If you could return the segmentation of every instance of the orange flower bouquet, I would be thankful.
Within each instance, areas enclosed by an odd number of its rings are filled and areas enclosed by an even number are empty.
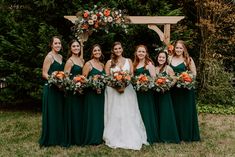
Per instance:
[[[84,88],[86,88],[88,84],[87,85],[88,81],[87,78],[85,76],[81,75],[78,75],[73,78],[74,88],[74,93],[78,92],[79,94],[83,94]]]
[[[154,86],[153,81],[151,77],[146,75],[147,74],[141,74],[132,78],[132,82],[133,86],[136,91],[147,91],[153,87]]]
[[[97,95],[98,93],[99,95],[106,86],[107,81],[105,75],[93,75],[95,76],[91,76],[88,81],[88,87],[91,87],[92,89],[97,91]]]
[[[190,90],[191,89],[195,88],[195,86],[196,82],[194,77],[193,74],[188,71],[184,71],[186,72],[182,72],[177,78],[177,80],[176,87],[181,88],[186,88]]]
[[[64,79],[65,81],[66,77],[69,77],[62,71],[54,71],[48,78],[48,83],[50,86],[53,85],[57,86],[59,89],[63,89],[64,85]]]
[[[160,75],[156,77],[154,81],[154,85],[153,89],[158,92],[164,92],[170,90],[170,89],[172,85],[173,80],[170,76],[166,75],[168,76],[164,76]]]
[[[112,87],[116,89],[119,93],[123,93],[126,87],[130,84],[131,80],[131,74],[130,76],[129,72],[125,71],[118,71],[113,73],[112,72],[112,76],[111,74],[107,79],[107,85]]]

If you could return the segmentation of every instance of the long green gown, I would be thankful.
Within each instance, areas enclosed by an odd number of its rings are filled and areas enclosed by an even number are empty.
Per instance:
[[[64,135],[64,93],[61,91],[55,86],[54,85],[50,86],[46,83],[45,84],[43,88],[42,105],[42,130],[41,137],[39,141],[40,146],[53,146],[57,145],[64,146],[65,142]],[[61,64],[54,60],[49,69],[48,74],[50,75],[55,71],[63,71],[64,67],[63,63]]]
[[[158,109],[157,109],[159,113],[158,116],[159,114],[159,137],[161,142],[174,143],[178,143],[180,142],[176,124],[175,115],[172,103],[171,96],[169,91],[167,91],[163,93],[161,92],[157,92],[156,95],[157,96],[156,101],[156,105]],[[161,75],[165,76],[167,75],[165,71],[161,73],[163,74]]]
[[[145,126],[147,137],[147,141],[151,144],[159,141],[159,137],[158,132],[159,131],[158,127],[158,123],[157,112],[154,99],[154,92],[151,90],[149,90],[145,92],[141,91],[137,91],[137,97],[139,109]],[[143,67],[136,69],[134,73],[137,76],[141,74],[145,74],[149,76],[150,76],[150,74],[148,70]]]
[[[83,145],[97,145],[102,143],[103,142],[102,137],[103,139],[104,121],[104,91],[101,92],[101,94],[97,94],[97,93],[95,90],[89,89],[85,91],[84,106],[84,122],[83,126],[84,131],[83,133],[84,137],[83,141]],[[101,75],[105,73],[103,69],[103,71],[99,71],[99,70],[93,67],[92,66],[92,70],[89,73],[88,78],[91,76],[97,75],[97,74]]]
[[[83,110],[84,102],[83,95],[76,93],[75,95],[73,92],[69,92],[65,97],[65,134],[66,146],[75,145],[80,145],[82,144],[82,140],[83,134],[82,135],[83,119]],[[71,79],[75,78],[73,77],[79,74],[82,74],[82,68],[79,66],[75,64],[74,64],[71,70],[70,74],[72,74],[71,77]]]
[[[186,88],[181,88],[173,87],[171,91],[171,95],[174,109],[175,113],[176,121],[177,126],[180,140],[183,141],[199,141],[200,139],[199,129],[198,118],[196,107],[195,98],[195,93],[193,89],[192,90],[184,89]],[[179,74],[187,69],[184,63],[182,63],[176,66],[171,65],[171,66],[176,74]]]

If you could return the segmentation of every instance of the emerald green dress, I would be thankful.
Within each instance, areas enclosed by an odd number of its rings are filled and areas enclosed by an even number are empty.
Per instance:
[[[176,121],[177,126],[180,140],[183,141],[199,141],[200,139],[199,129],[198,118],[196,107],[195,97],[195,93],[193,89],[189,90],[184,88],[181,88],[173,87],[171,91],[171,95],[174,109],[175,113]],[[176,74],[179,74],[187,70],[187,69],[184,63],[182,63],[176,66],[171,65],[171,66]]]
[[[60,91],[55,85],[49,86],[46,82],[43,88],[42,105],[42,130],[41,137],[39,141],[40,146],[53,146],[57,145],[64,146],[65,143],[64,138],[64,95],[63,91]],[[49,69],[48,74],[50,75],[55,71],[63,71],[64,67],[63,63],[61,64],[54,60]]]
[[[159,114],[159,137],[161,142],[174,143],[179,143],[180,141],[178,133],[176,124],[175,115],[172,103],[171,96],[169,91],[165,91],[164,93],[160,92],[157,92],[156,95],[157,96],[156,101],[156,106],[159,113],[158,116]],[[161,73],[163,75],[161,76],[166,76],[167,74],[165,71]]]
[[[99,95],[95,90],[89,89],[87,89],[85,93],[84,104],[84,113],[83,130],[84,128],[83,134],[84,138],[83,141],[83,145],[97,145],[102,143],[103,142],[102,137],[103,137],[104,123],[104,91],[102,91]],[[93,67],[92,66],[92,70],[89,72],[88,79],[91,75],[92,76],[99,74],[100,75],[105,74],[104,69],[103,71],[99,71],[99,70]]]
[[[154,92],[151,90],[149,90],[145,92],[141,91],[137,91],[137,97],[139,109],[145,126],[147,137],[147,141],[151,144],[159,141],[158,130],[158,125],[157,112],[154,99]],[[134,75],[137,76],[141,74],[145,74],[149,76],[150,76],[150,74],[148,70],[143,67],[142,67],[135,70]]]
[[[65,134],[66,146],[75,145],[80,145],[82,144],[82,140],[83,134],[82,136],[83,118],[83,110],[84,102],[83,95],[77,93],[75,94],[72,92],[68,92],[65,97]],[[79,66],[75,64],[72,66],[70,74],[71,74],[71,79],[75,78],[73,77],[79,74],[82,74],[82,68]]]

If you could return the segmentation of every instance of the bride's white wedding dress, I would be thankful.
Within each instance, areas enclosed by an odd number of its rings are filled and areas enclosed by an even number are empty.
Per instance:
[[[131,84],[125,89],[124,93],[120,94],[114,89],[110,87],[106,87],[105,94],[105,100],[104,123],[104,129],[103,138],[106,145],[112,148],[122,148],[127,149],[140,150],[143,144],[147,144],[147,138],[145,129],[138,106],[137,97],[132,85]],[[124,70],[130,71],[130,64],[127,58],[124,65],[121,70],[118,66],[111,68],[110,72],[112,73],[116,71]]]

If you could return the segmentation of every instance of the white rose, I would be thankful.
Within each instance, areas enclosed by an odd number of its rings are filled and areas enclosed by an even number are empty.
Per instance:
[[[97,15],[93,14],[92,17],[93,22],[94,21],[97,20]]]
[[[112,22],[113,20],[113,19],[110,15],[107,20],[108,22]]]
[[[90,25],[94,25],[94,21],[92,20],[88,20],[88,24]]]

